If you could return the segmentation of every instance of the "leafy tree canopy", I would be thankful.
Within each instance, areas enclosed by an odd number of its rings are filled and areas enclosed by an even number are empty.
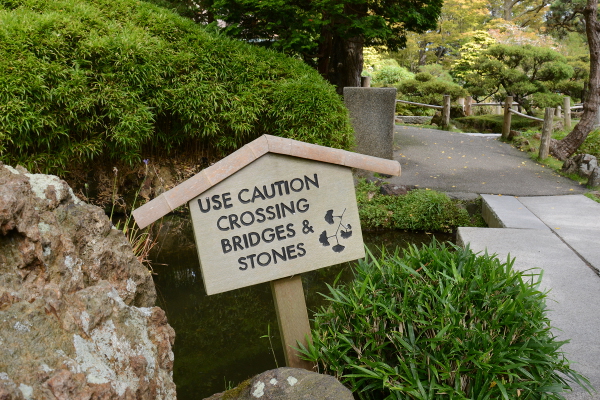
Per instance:
[[[400,2],[393,0],[320,0],[316,1],[294,0],[290,1],[272,0],[208,0],[203,3],[207,11],[206,15],[225,21],[228,25],[222,30],[229,35],[271,47],[290,54],[300,55],[307,63],[319,69],[322,75],[338,86],[356,86],[362,69],[362,46],[385,45],[391,51],[402,48],[406,42],[407,31],[423,32],[435,27],[444,0],[426,0],[406,2]]]
[[[510,95],[529,112],[531,112],[531,101],[525,97],[535,94],[540,107],[548,106],[560,101],[560,95],[551,96],[547,85],[551,82],[556,82],[568,79],[574,74],[573,67],[567,64],[567,60],[557,52],[550,49],[527,45],[523,46],[494,45],[484,52],[472,66],[472,71],[464,75],[465,87],[475,96],[486,97],[496,93]]]

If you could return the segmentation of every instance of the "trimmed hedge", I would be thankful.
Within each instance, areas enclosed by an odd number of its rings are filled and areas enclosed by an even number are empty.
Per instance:
[[[70,0],[0,0],[0,157],[0,161],[13,165],[20,164],[35,172],[63,174],[70,163],[104,157],[133,164],[140,162],[144,156],[201,143],[225,154],[265,133],[345,149],[352,145],[352,132],[346,110],[335,90],[312,69],[299,60],[207,32],[202,27],[172,11],[144,1]]]

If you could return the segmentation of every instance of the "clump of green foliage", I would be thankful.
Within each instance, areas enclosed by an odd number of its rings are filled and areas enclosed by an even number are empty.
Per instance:
[[[373,87],[390,86],[395,85],[402,81],[414,78],[414,74],[409,71],[405,68],[400,66],[396,60],[389,59],[384,61],[380,67],[372,72],[372,81],[371,83]]]
[[[561,392],[571,389],[567,378],[587,388],[587,380],[571,369],[560,348],[567,342],[557,340],[550,329],[550,321],[547,315],[546,294],[539,289],[539,275],[514,270],[512,259],[504,262],[489,254],[475,254],[468,248],[434,242],[421,248],[414,246],[404,251],[404,255],[384,253],[376,259],[370,256],[355,267],[355,279],[350,284],[333,288],[325,296],[330,302],[315,314],[312,342],[302,352],[305,358],[318,364],[321,371],[334,375],[348,386],[361,399],[563,399]]]
[[[362,227],[366,229],[381,228],[404,229],[404,230],[450,232],[459,226],[480,226],[484,224],[480,217],[470,217],[466,209],[460,201],[450,199],[446,194],[432,190],[420,189],[409,191],[406,195],[398,196],[381,195],[379,186],[375,183],[360,179],[356,187],[356,195],[360,218]]]
[[[467,92],[460,86],[448,80],[448,76],[438,77],[426,72],[421,72],[416,74],[414,79],[406,80],[397,85],[398,95],[399,99],[426,104],[435,105],[443,105],[443,95],[450,95],[451,99],[455,99],[466,96]],[[415,115],[432,114],[434,110],[427,108],[398,104],[400,115]]]
[[[145,1],[127,0],[112,2],[97,0],[0,0],[0,161],[13,165],[20,164],[35,172],[63,174],[72,161],[87,161],[103,157],[132,164],[140,162],[145,155],[162,153],[200,143],[222,154],[229,152],[263,134],[277,135],[338,148],[349,148],[352,143],[352,131],[345,108],[334,88],[323,80],[317,72],[299,60],[208,32],[199,25],[167,9]]]

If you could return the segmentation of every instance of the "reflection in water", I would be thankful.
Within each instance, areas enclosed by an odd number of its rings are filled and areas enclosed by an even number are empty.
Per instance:
[[[179,400],[200,399],[225,390],[230,384],[234,386],[256,374],[285,364],[270,285],[266,283],[209,296],[205,295],[191,224],[188,218],[173,217],[163,222],[159,243],[151,257],[154,262],[155,282],[159,296],[158,305],[166,311],[169,322],[176,332],[174,375]],[[347,263],[305,273],[302,277],[310,319],[315,310],[325,302],[320,293],[327,293],[326,284],[332,284],[339,275],[339,282],[348,282],[352,277],[351,265]],[[430,242],[433,235],[421,233],[408,233],[395,231],[379,232],[362,232],[366,245],[376,254],[382,246],[393,250],[396,246],[404,248],[413,243],[418,244]],[[439,241],[450,240],[451,234],[435,234]],[[274,349],[270,349],[269,339],[263,338],[270,329]]]

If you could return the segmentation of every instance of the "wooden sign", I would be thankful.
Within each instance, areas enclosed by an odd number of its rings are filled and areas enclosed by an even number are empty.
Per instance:
[[[306,346],[306,338],[310,330],[300,273],[364,257],[364,250],[351,169],[356,168],[392,175],[400,175],[400,166],[398,162],[273,136],[263,135],[210,167],[134,211],[133,215],[140,229],[147,226],[176,208],[188,202],[191,214],[205,288],[208,295],[269,281],[271,283],[287,365],[291,367],[311,369],[311,365],[299,358],[293,348],[299,342]]]
[[[363,243],[351,169],[341,166],[276,154],[267,154],[189,202],[196,241],[206,293],[210,295],[281,278],[364,257]]]

